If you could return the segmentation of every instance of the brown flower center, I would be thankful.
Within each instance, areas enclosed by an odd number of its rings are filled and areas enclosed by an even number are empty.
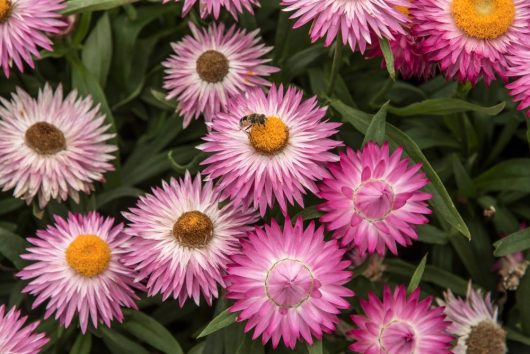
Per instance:
[[[25,140],[27,145],[36,152],[42,155],[52,155],[66,148],[66,140],[63,132],[53,125],[45,122],[39,122],[34,124],[29,128],[27,130],[25,134]]]
[[[109,246],[106,241],[95,235],[80,235],[73,241],[72,241],[66,250],[66,259],[69,266],[82,276],[89,277],[94,277],[104,272],[108,267],[111,257],[111,251]]]
[[[0,23],[5,21],[10,16],[12,8],[12,5],[11,0],[0,0]]]
[[[227,58],[221,53],[217,51],[213,50],[209,50],[201,54],[196,63],[196,69],[201,79],[209,83],[217,83],[223,81],[228,73],[229,69],[229,63]]]
[[[179,243],[183,246],[190,248],[203,248],[210,242],[213,237],[213,225],[211,219],[203,213],[199,211],[190,211],[181,215],[174,225],[172,233]]]
[[[269,155],[274,155],[282,151],[287,145],[289,137],[289,132],[288,128],[279,117],[267,117],[265,124],[256,124],[252,126],[249,136],[250,142],[257,152]]]
[[[497,323],[490,320],[485,320],[472,328],[466,342],[467,348],[467,354],[505,354],[507,350],[506,345],[506,332]]]

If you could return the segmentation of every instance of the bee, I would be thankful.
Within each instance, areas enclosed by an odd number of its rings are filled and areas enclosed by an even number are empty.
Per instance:
[[[252,113],[241,118],[240,121],[240,126],[244,131],[248,133],[248,132],[255,124],[263,125],[266,123],[267,117],[263,114]]]

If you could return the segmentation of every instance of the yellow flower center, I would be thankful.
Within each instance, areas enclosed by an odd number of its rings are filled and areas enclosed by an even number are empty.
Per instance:
[[[196,65],[196,69],[201,79],[209,83],[217,83],[223,81],[228,73],[229,69],[229,63],[227,58],[221,53],[217,51],[213,50],[209,50],[200,55],[200,56],[197,60]]]
[[[12,7],[11,0],[0,0],[0,22],[2,22],[6,20],[9,16],[11,12]]]
[[[178,220],[174,224],[172,232],[174,236],[181,245],[190,248],[203,248],[210,242],[213,237],[213,224],[210,218],[200,211],[189,211],[191,212],[186,212],[180,216]]]
[[[452,5],[452,15],[455,21],[457,27],[471,37],[478,39],[494,39],[505,34],[510,29],[515,17],[515,6],[513,0],[453,0]]]
[[[52,155],[66,148],[66,140],[63,132],[53,125],[45,122],[39,122],[34,124],[29,128],[27,130],[25,134],[25,141],[28,146],[40,155]]]
[[[250,142],[257,152],[269,155],[273,155],[282,151],[286,146],[288,142],[289,134],[288,128],[279,117],[267,117],[265,124],[254,124],[252,127],[249,136]]]
[[[395,6],[396,11],[397,10],[407,17],[409,17],[409,7],[403,6]]]
[[[111,257],[111,250],[106,241],[95,235],[79,235],[68,247],[66,251],[66,259],[69,266],[82,276],[89,277],[94,277],[104,272],[108,267]]]

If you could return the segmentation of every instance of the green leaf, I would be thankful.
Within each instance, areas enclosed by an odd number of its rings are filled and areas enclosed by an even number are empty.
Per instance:
[[[414,272],[408,286],[407,291],[409,294],[413,292],[419,285],[421,281],[421,279],[424,273],[427,259],[427,253],[422,259],[418,266]]]
[[[423,224],[416,227],[419,237],[419,241],[422,242],[432,244],[444,245],[448,243],[448,235],[445,231],[441,230],[430,224]]]
[[[384,143],[385,137],[386,120],[387,112],[387,108],[389,104],[388,100],[373,117],[367,130],[364,138],[363,145],[370,141],[376,142],[376,143],[380,144]]]
[[[494,243],[495,250],[493,254],[497,257],[505,256],[515,252],[522,251],[530,249],[530,227],[511,234],[501,239]]]
[[[151,354],[146,349],[141,346],[130,339],[112,329],[103,326],[99,326],[97,331],[102,337],[105,343],[114,354],[132,353],[137,354]]]
[[[518,191],[530,193],[530,185],[529,181],[530,177],[530,159],[518,158],[501,162],[483,173],[474,180],[474,183],[477,189],[488,192],[491,191]]]
[[[0,202],[0,215],[6,214],[8,213],[16,210],[24,205],[24,203],[21,199],[13,198],[8,198],[1,201]]]
[[[309,220],[318,219],[323,213],[318,210],[316,205],[312,205],[314,206],[308,206],[303,209],[298,213],[291,218],[291,222],[295,223],[295,221],[298,217],[302,217],[302,220],[305,221]]]
[[[153,318],[141,312],[135,311],[126,311],[126,318],[123,324],[123,328],[144,342],[161,351],[167,354],[182,354],[184,353],[180,345],[167,329]]]
[[[323,346],[322,341],[316,341],[311,345],[307,344],[307,346],[308,354],[323,354]]]
[[[391,124],[387,123],[386,128],[386,135],[389,141],[397,145],[403,146],[404,150],[413,161],[423,163],[422,169],[431,182],[424,189],[433,195],[430,203],[434,210],[440,218],[444,219],[448,224],[453,226],[461,233],[468,238],[472,238],[467,226],[459,213],[441,180],[421,150],[414,141],[403,132]],[[369,114],[360,111],[346,105],[340,101],[336,100],[331,100],[331,104],[342,116],[343,121],[350,123],[358,130],[362,133],[366,133],[369,126],[371,118]]]
[[[15,234],[8,230],[0,228],[0,254],[10,260],[18,269],[22,268],[26,263],[20,258],[20,254],[24,253],[27,243],[23,238]]]
[[[382,51],[384,58],[387,70],[392,80],[395,81],[396,79],[396,75],[394,61],[394,56],[391,49],[390,45],[387,39],[386,38],[382,38],[378,41],[380,42],[380,47]]]
[[[108,13],[105,13],[99,20],[87,39],[83,47],[82,54],[82,61],[84,65],[97,79],[101,87],[105,87],[110,67],[112,55],[112,31]]]
[[[106,10],[121,6],[127,4],[132,3],[138,0],[70,0],[66,2],[67,6],[62,12],[65,15],[69,15],[87,11],[93,11]]]
[[[201,338],[206,336],[228,326],[232,325],[235,321],[237,314],[229,312],[229,309],[226,309],[213,319],[196,338]]]
[[[91,353],[92,343],[92,337],[90,333],[91,332],[89,332],[84,335],[82,334],[78,335],[70,352],[70,354],[89,354]]]
[[[130,187],[124,186],[109,190],[108,192],[104,192],[96,196],[96,208],[98,209],[107,204],[115,200],[125,197],[135,198],[144,193],[141,189]]]
[[[507,339],[510,340],[514,341],[530,346],[530,337],[526,336],[522,334],[516,330],[511,328],[505,328],[507,331]]]
[[[474,185],[472,180],[459,159],[458,155],[454,154],[452,159],[453,165],[453,169],[458,188],[460,194],[466,197],[471,198],[476,196],[476,189]]]
[[[516,294],[517,304],[520,311],[521,320],[523,333],[530,336],[530,301],[528,301],[530,298],[530,271],[527,271],[523,278],[521,280]]]
[[[459,99],[453,98],[437,98],[433,99],[428,99],[421,102],[415,103],[405,107],[398,107],[388,106],[388,112],[400,116],[431,115],[443,116],[446,115],[456,113],[472,111],[492,116],[494,116],[501,112],[505,107],[505,102],[502,102],[494,106],[489,107],[485,107]]]

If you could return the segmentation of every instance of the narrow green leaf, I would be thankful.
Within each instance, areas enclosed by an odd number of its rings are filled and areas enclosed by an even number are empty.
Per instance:
[[[516,330],[511,328],[505,328],[507,331],[507,339],[510,340],[514,341],[530,346],[530,337],[522,334]]]
[[[166,354],[182,354],[184,353],[179,343],[164,326],[151,317],[141,312],[135,311],[127,311],[125,320],[122,327],[139,339]]]
[[[20,256],[25,250],[27,243],[23,238],[15,234],[8,230],[0,228],[0,254],[1,254],[8,259],[19,269],[23,267],[25,263],[20,257]]]
[[[421,279],[424,273],[427,259],[427,253],[422,259],[418,266],[414,272],[408,286],[407,291],[409,294],[413,292],[419,285],[421,281]]]
[[[505,107],[505,102],[502,102],[494,106],[489,107],[485,107],[459,99],[453,98],[438,98],[434,99],[428,99],[421,102],[415,103],[405,107],[398,107],[388,106],[388,112],[400,116],[431,115],[443,116],[446,115],[456,113],[472,111],[492,116],[494,116],[501,112]]]
[[[192,173],[196,171],[192,171],[198,168],[199,162],[204,158],[205,154],[201,153],[199,153],[195,156],[193,158],[190,162],[184,165],[177,163],[173,157],[173,150],[168,151],[168,158],[171,164],[171,165],[176,172],[180,174],[184,174],[186,171],[190,171]]]
[[[8,213],[16,210],[24,205],[24,203],[21,199],[13,198],[6,198],[8,199],[1,200],[0,203],[0,215],[6,214]]]
[[[493,254],[497,257],[505,256],[515,252],[522,251],[530,249],[530,227],[511,234],[501,239],[494,243],[495,250]]]
[[[318,210],[316,205],[312,205],[314,206],[310,206],[306,207],[298,213],[291,218],[291,220],[294,224],[294,221],[299,217],[303,217],[301,218],[305,221],[309,220],[318,219],[323,213]]]
[[[230,313],[228,308],[213,319],[196,338],[201,338],[206,336],[228,326],[234,323],[237,316],[235,313]]]
[[[92,343],[92,337],[90,332],[89,332],[84,335],[83,334],[79,334],[75,341],[73,346],[70,352],[70,354],[89,354],[91,353]]]
[[[130,339],[112,329],[103,326],[99,326],[97,331],[102,337],[105,343],[113,353],[118,354],[130,353],[139,354],[151,354],[146,349],[141,346]]]
[[[430,201],[431,205],[440,218],[442,218],[449,224],[455,227],[461,233],[468,238],[472,237],[466,224],[460,215],[446,189],[441,180],[421,150],[412,139],[403,132],[391,124],[387,123],[386,128],[387,139],[397,145],[403,146],[404,150],[412,160],[423,164],[422,168],[431,182],[424,189],[434,196]],[[342,116],[343,121],[350,123],[358,130],[362,133],[366,133],[370,123],[371,118],[369,114],[350,107],[338,100],[331,100],[331,104]]]
[[[423,224],[416,227],[419,237],[419,241],[422,242],[432,244],[444,245],[448,243],[448,234],[444,231],[430,224]]]
[[[394,56],[391,49],[390,45],[387,39],[385,38],[381,38],[379,42],[380,42],[380,47],[382,51],[384,58],[387,70],[392,80],[395,81],[396,79],[396,75],[394,63]]]
[[[523,333],[530,336],[530,301],[527,300],[530,299],[530,273],[528,270],[521,280],[516,294],[517,304],[520,311],[521,320]]]
[[[110,67],[112,55],[112,31],[108,13],[105,13],[99,20],[87,39],[83,47],[82,54],[82,61],[84,65],[97,79],[101,87],[105,87]]]
[[[94,11],[107,10],[127,4],[132,3],[138,0],[70,0],[66,2],[67,6],[62,12],[65,15],[69,15],[83,12],[88,11]]]
[[[103,192],[97,195],[96,200],[96,208],[98,209],[107,204],[115,200],[126,197],[134,198],[144,193],[141,189],[131,187],[123,186],[124,187],[119,187],[115,189],[112,189],[107,192]]]
[[[316,341],[311,345],[307,344],[307,346],[308,354],[323,354],[323,346],[322,341]]]
[[[460,194],[466,197],[471,198],[476,196],[476,189],[471,178],[468,173],[465,169],[461,162],[459,157],[455,154],[452,159],[453,165],[453,169],[458,188],[459,194]]]
[[[389,104],[388,100],[373,117],[371,120],[370,124],[367,129],[364,139],[363,144],[364,145],[370,141],[376,142],[376,143],[380,144],[384,143],[385,137],[386,120],[387,112],[387,108]]]
[[[529,181],[530,177],[530,159],[519,158],[503,161],[484,172],[481,175],[474,179],[474,183],[477,189],[481,191],[513,191],[530,192],[530,185]]]

